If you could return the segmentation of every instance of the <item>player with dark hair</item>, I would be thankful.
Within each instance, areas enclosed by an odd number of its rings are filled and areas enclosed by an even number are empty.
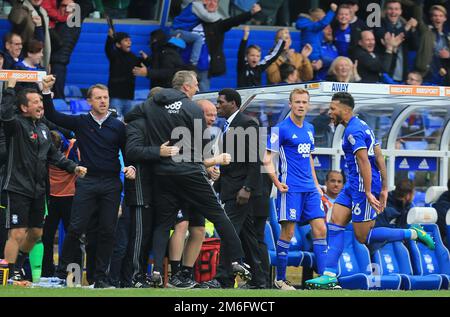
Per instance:
[[[376,140],[372,129],[363,121],[354,115],[353,110],[355,106],[354,100],[351,94],[344,92],[340,92],[333,95],[329,110],[330,117],[335,126],[341,124],[345,126],[342,145],[348,170],[348,182],[337,198],[333,206],[332,217],[328,225],[328,242],[329,248],[327,254],[326,268],[322,276],[306,281],[306,287],[326,289],[339,288],[337,277],[338,260],[344,248],[344,232],[347,224],[352,220],[355,237],[360,243],[369,244],[374,242],[399,241],[406,239],[421,241],[431,249],[435,247],[433,240],[423,229],[420,225],[412,225],[410,229],[403,229],[379,227],[374,227],[376,216],[383,211],[386,205],[387,193],[385,164],[381,152],[379,144]]]

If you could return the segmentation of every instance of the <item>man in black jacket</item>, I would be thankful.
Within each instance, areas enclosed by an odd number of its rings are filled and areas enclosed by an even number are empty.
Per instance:
[[[229,165],[221,167],[221,177],[219,178],[220,198],[225,205],[225,210],[236,231],[240,236],[245,252],[245,258],[252,268],[252,280],[248,285],[253,288],[266,288],[265,275],[262,270],[261,261],[261,256],[256,236],[253,214],[254,200],[262,195],[261,171],[261,162],[258,155],[258,129],[259,125],[256,120],[240,112],[241,98],[238,92],[233,89],[226,88],[219,92],[217,107],[219,116],[227,119],[222,137],[224,150],[228,153],[232,153],[232,161]],[[234,284],[234,278],[231,268],[231,261],[226,254],[221,255],[221,259],[216,279],[222,288],[232,288]]]
[[[151,242],[153,231],[153,220],[154,216],[153,197],[153,181],[152,164],[164,157],[169,157],[177,154],[179,149],[174,146],[168,146],[168,142],[164,143],[160,146],[150,146],[145,118],[134,115],[134,113],[130,113],[125,117],[127,134],[126,154],[127,158],[136,168],[136,176],[135,180],[125,180],[125,203],[130,207],[131,223],[131,234],[127,250],[127,268],[131,268],[131,274],[132,286],[136,288],[146,288],[150,287],[146,273],[148,257],[151,247]]]
[[[172,88],[172,84],[171,82],[174,75],[177,71],[184,70],[195,70],[194,66],[185,64],[180,54],[180,49],[185,48],[186,44],[181,38],[171,37],[173,38],[168,39],[164,32],[159,29],[151,32],[151,46],[152,54],[148,68],[143,65],[138,66],[133,69],[133,74],[136,76],[147,77],[150,81],[152,89],[154,87]]]
[[[129,34],[122,32],[114,33],[110,27],[105,45],[105,52],[109,62],[109,69],[108,88],[110,92],[110,105],[117,110],[118,115],[121,116],[125,115],[132,107],[135,93],[135,76],[133,72],[134,67],[141,65],[142,62],[146,63],[148,62],[147,55],[141,51],[141,58],[136,57],[131,50],[132,41]]]
[[[380,82],[382,73],[387,72],[390,68],[392,62],[394,46],[395,47],[401,43],[401,36],[391,36],[389,32],[385,36],[386,49],[384,54],[375,54],[375,48],[376,44],[373,32],[369,30],[366,30],[361,33],[361,38],[358,42],[358,46],[354,50],[352,56],[352,61],[358,61],[358,66],[357,70],[361,78],[361,82],[366,83],[373,83]]]
[[[174,224],[178,210],[186,203],[193,207],[193,212],[199,212],[213,223],[221,238],[223,254],[233,261],[232,266],[233,272],[240,275],[245,279],[249,278],[250,272],[243,266],[239,262],[244,255],[239,238],[233,226],[218,201],[214,191],[209,182],[203,161],[203,146],[210,140],[203,136],[206,126],[202,110],[190,99],[198,90],[198,82],[194,72],[186,71],[180,71],[175,74],[173,81],[173,89],[164,89],[155,95],[153,99],[147,100],[143,108],[151,146],[159,146],[167,141],[181,149],[180,154],[174,157],[164,158],[154,164],[155,181],[158,185],[155,189],[156,226],[153,236],[154,256],[155,262],[152,279],[155,286],[162,286],[163,259],[166,252],[170,228]]]
[[[7,194],[8,199],[6,226],[9,230],[9,238],[5,246],[5,259],[9,262],[10,275],[15,281],[23,280],[20,271],[27,254],[42,235],[45,210],[45,198],[48,175],[47,164],[52,164],[70,173],[75,173],[82,178],[88,170],[84,167],[78,166],[72,161],[67,159],[53,145],[48,127],[39,121],[44,113],[43,109],[42,96],[34,89],[25,89],[18,94],[16,103],[21,113],[16,115],[14,106],[15,96],[14,90],[15,80],[10,80],[2,102],[1,115],[9,149],[6,177],[3,187]]]

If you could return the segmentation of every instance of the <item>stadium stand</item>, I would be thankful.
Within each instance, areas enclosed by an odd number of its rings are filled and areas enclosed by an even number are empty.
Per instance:
[[[84,22],[81,35],[73,53],[70,64],[68,65],[67,86],[76,86],[82,89],[88,88],[93,82],[106,84],[108,79],[108,62],[104,52],[104,46],[108,30],[107,22]],[[212,78],[211,83],[211,90],[216,90],[226,87],[235,87],[236,83],[236,73],[237,53],[240,41],[243,31],[235,28],[226,34],[224,46],[227,64],[227,73],[223,76]],[[125,32],[129,34],[133,40],[133,49],[136,53],[142,50],[148,53],[149,35],[153,30],[159,28],[159,25],[127,24],[122,24],[116,23],[116,32]],[[261,47],[263,56],[268,54],[274,43],[276,30],[267,28],[269,29],[253,29],[249,41],[251,43],[256,43]],[[149,84],[147,79],[138,77],[136,80],[136,90],[143,90],[148,92]],[[5,19],[0,19],[0,37],[2,37],[10,27],[9,22]],[[299,40],[298,31],[292,30],[293,47],[299,47]],[[69,89],[68,97],[79,97],[78,92]],[[263,81],[265,84],[266,80],[264,77]]]

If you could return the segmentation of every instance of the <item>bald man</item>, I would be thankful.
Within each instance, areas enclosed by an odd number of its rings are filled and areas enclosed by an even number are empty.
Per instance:
[[[210,101],[206,99],[201,99],[203,100],[198,100],[196,103],[202,108],[206,122],[208,128],[211,128],[217,118],[217,110],[215,105]]]

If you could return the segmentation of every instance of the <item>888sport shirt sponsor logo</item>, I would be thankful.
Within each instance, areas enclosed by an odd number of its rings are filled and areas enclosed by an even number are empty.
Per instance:
[[[171,104],[165,106],[165,107],[168,111],[168,113],[179,113],[179,111],[181,107],[182,103],[181,101],[178,101]]]
[[[298,144],[298,153],[302,155],[303,158],[306,158],[310,156],[311,148],[311,144],[307,143],[302,143]]]

